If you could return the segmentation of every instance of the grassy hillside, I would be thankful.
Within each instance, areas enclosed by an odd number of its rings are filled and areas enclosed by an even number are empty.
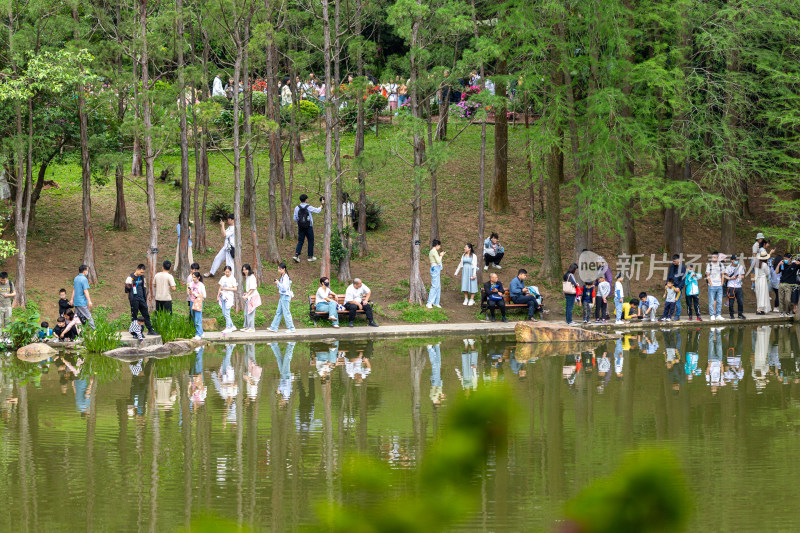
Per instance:
[[[393,126],[381,124],[378,137],[371,133],[366,138],[367,150],[374,155],[374,165],[367,179],[368,196],[383,206],[383,225],[368,234],[370,254],[354,259],[351,271],[373,289],[381,321],[440,319],[467,321],[477,319],[477,308],[461,306],[460,279],[453,276],[463,244],[470,241],[479,249],[477,238],[480,128],[470,126],[451,146],[451,155],[439,173],[440,233],[447,252],[442,280],[444,315],[431,316],[419,310],[407,310],[403,304],[407,287],[412,184],[410,168],[391,151],[409,156],[410,146],[394,134]],[[36,209],[35,224],[28,243],[28,283],[30,299],[38,304],[47,318],[55,316],[59,287],[69,288],[83,254],[79,164],[62,163],[48,168],[47,177],[59,186],[44,190]],[[113,182],[93,189],[93,214],[99,282],[93,289],[94,304],[111,307],[113,317],[127,311],[127,300],[123,290],[124,279],[145,257],[148,230],[144,177],[126,181],[125,190],[130,230],[122,233],[112,229],[115,199]],[[509,168],[510,213],[500,215],[487,211],[486,232],[497,231],[507,250],[500,279],[507,283],[520,267],[537,272],[543,244],[543,223],[538,219],[532,255],[529,251],[529,193],[524,151],[524,127],[510,127]],[[175,227],[180,208],[179,188],[159,181],[156,186],[159,227],[159,260],[174,260],[177,238]],[[321,138],[316,131],[303,143],[307,163],[295,167],[292,206],[303,191],[315,200],[319,195],[325,169]],[[291,263],[296,241],[288,239],[279,242],[282,257],[289,263],[297,297],[294,303],[295,319],[306,316],[305,294],[316,290],[320,263]],[[210,160],[211,185],[208,202],[233,203],[233,169],[222,154],[212,153]],[[686,221],[686,251],[709,254],[720,239],[716,221]],[[661,254],[661,223],[659,213],[639,217],[636,224],[639,252]],[[260,150],[256,158],[258,217],[262,244],[266,233],[268,153]],[[562,187],[562,252],[565,266],[570,262],[574,230],[571,223],[570,188]],[[223,241],[218,226],[207,224],[209,250],[195,251],[194,258],[205,272]],[[595,250],[610,258],[615,256],[619,238],[610,231],[595,233]],[[559,287],[548,287],[534,275],[534,280],[544,291],[554,318],[564,316]],[[752,220],[740,224],[740,250],[749,250],[759,222]],[[430,190],[427,181],[423,202],[422,241],[426,253],[430,222]],[[179,155],[175,150],[156,159],[156,176],[164,168],[180,169]],[[357,197],[357,183],[354,171],[344,173],[344,189]],[[267,305],[260,310],[271,316],[275,305],[274,289],[266,286]],[[493,142],[490,128],[487,150],[487,181],[492,176]],[[243,256],[248,262],[253,254],[248,231],[243,231]],[[342,154],[352,154],[353,135],[343,136]],[[15,259],[6,259],[4,267],[14,279]],[[655,280],[633,285],[634,290],[657,287]],[[319,257],[323,231],[318,221],[316,253]],[[216,278],[207,283],[210,297],[216,294]],[[422,276],[428,282],[427,259],[423,260]],[[194,157],[190,152],[190,174],[194,181]],[[13,239],[13,228],[8,227],[4,238]],[[345,169],[353,162],[343,158]],[[269,276],[274,266],[266,265]],[[3,206],[6,215],[12,207]]]

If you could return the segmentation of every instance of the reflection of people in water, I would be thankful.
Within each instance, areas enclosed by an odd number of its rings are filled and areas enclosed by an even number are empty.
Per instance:
[[[684,370],[686,378],[690,383],[693,379],[693,377],[702,374],[702,371],[699,367],[699,341],[700,331],[698,330],[688,331],[687,340],[687,347],[684,359],[685,359]]]
[[[245,372],[244,380],[246,385],[246,391],[247,401],[255,400],[258,396],[260,382],[262,374],[262,367],[257,364],[255,356],[255,343],[249,343],[244,345],[246,371]]]
[[[72,381],[77,378],[80,372],[80,368],[83,362],[82,358],[76,358],[73,356],[63,356],[56,359],[60,361],[57,365],[57,371],[59,375],[60,389],[62,394],[66,395]]]
[[[754,380],[757,392],[760,394],[766,386],[769,367],[767,359],[768,355],[771,331],[771,326],[762,326],[756,329],[756,338],[752,361],[752,368],[751,372]]]
[[[565,356],[565,360],[562,369],[562,376],[570,387],[574,386],[578,371],[578,364],[580,360],[580,354],[569,354]]]
[[[670,329],[663,332],[665,347],[665,363],[670,379],[672,389],[676,391],[680,389],[684,376],[682,365],[681,352],[681,332],[679,331]]]
[[[293,387],[294,376],[291,372],[291,361],[296,342],[288,342],[284,353],[282,354],[278,343],[274,343],[269,344],[272,350],[277,362],[280,375],[279,384],[276,391],[279,399],[279,406],[287,406],[292,393]]]
[[[441,358],[440,343],[435,345],[427,345],[427,350],[429,359],[431,366],[431,383],[430,398],[434,406],[440,406],[445,399],[445,395],[443,392],[443,383],[441,375]]]
[[[706,371],[706,382],[711,388],[712,395],[717,393],[718,389],[726,384],[722,378],[724,367],[722,357],[722,345],[720,328],[710,328],[709,335],[709,348],[708,363]]]
[[[527,375],[527,369],[526,364],[533,361],[523,360],[517,360],[517,354],[518,356],[517,350],[511,350],[509,357],[509,366],[513,374],[517,375],[521,381],[525,380]]]
[[[623,378],[624,364],[624,351],[630,351],[630,343],[631,335],[625,335],[616,341],[614,356],[614,371],[617,378],[622,379]]]
[[[337,362],[339,350],[339,342],[335,340],[330,340],[327,345],[322,345],[312,346],[312,354],[310,364],[316,371],[323,382],[329,379],[331,373]]]
[[[659,347],[659,345],[654,332],[652,330],[648,332],[643,332],[639,339],[639,348],[642,355],[651,355],[656,353]]]
[[[203,374],[203,363],[204,345],[195,349],[195,355],[191,371],[191,378],[188,387],[188,392],[191,408],[197,408],[203,405],[207,396],[207,388],[204,383]]]
[[[598,374],[600,381],[597,388],[599,393],[602,393],[609,382],[611,378],[611,360],[608,356],[608,352],[604,351],[599,358],[596,358],[596,362]]]
[[[477,372],[478,352],[475,347],[474,343],[474,339],[463,339],[464,347],[461,355],[462,361],[462,367],[460,371],[457,367],[455,371],[462,384],[462,388],[468,393],[477,388],[477,381],[478,379]]]
[[[128,406],[128,416],[142,418],[146,412],[146,406],[149,389],[150,377],[153,365],[153,361],[148,359],[141,359],[136,362],[129,365],[131,373],[130,402]]]
[[[156,392],[156,405],[160,410],[165,411],[172,410],[174,405],[177,400],[177,388],[172,377],[166,378],[156,378],[155,382]]]
[[[92,392],[95,378],[93,376],[88,379],[82,378],[75,379],[72,384],[75,395],[76,409],[83,416],[88,415],[90,409],[92,397]]]
[[[212,372],[212,382],[216,390],[226,404],[226,411],[222,426],[226,426],[228,422],[235,424],[237,423],[236,401],[239,391],[235,378],[235,371],[231,362],[232,354],[235,345],[231,344],[225,344],[225,356],[218,372]]]
[[[345,364],[345,370],[348,376],[353,379],[356,385],[360,385],[369,375],[371,371],[371,364],[369,358],[365,357],[363,350],[358,349],[356,357],[349,358]]]

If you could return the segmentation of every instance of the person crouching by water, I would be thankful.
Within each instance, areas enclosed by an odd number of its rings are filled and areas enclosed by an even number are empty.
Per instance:
[[[506,315],[506,308],[504,298],[504,294],[505,290],[496,273],[492,272],[489,277],[490,278],[488,282],[484,283],[484,297],[486,298],[488,307],[489,319],[491,322],[495,322],[495,309],[499,308],[501,312],[503,322],[508,322]]]
[[[274,281],[279,291],[279,300],[275,316],[268,331],[277,332],[282,318],[283,318],[288,332],[293,334],[296,330],[293,323],[290,308],[290,301],[294,294],[291,289],[292,281],[288,276],[286,264],[281,262],[278,266],[278,277]]]

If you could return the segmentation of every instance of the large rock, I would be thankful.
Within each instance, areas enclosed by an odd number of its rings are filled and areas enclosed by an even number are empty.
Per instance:
[[[130,347],[141,347],[164,344],[163,343],[160,335],[152,335],[146,334],[144,338],[141,342],[129,332],[121,332],[120,337],[120,345]]]
[[[57,350],[45,343],[32,343],[17,350],[17,357],[21,360],[27,362],[39,362],[50,358],[57,354]]]
[[[203,331],[217,331],[218,327],[217,320],[214,318],[203,318],[202,323]]]
[[[197,340],[193,339],[187,340],[179,339],[162,345],[140,346],[134,346],[122,347],[105,352],[104,355],[123,361],[132,361],[148,357],[166,357],[174,355],[180,355],[188,353],[198,347],[208,343],[204,340]]]
[[[601,341],[618,338],[617,336],[572,326],[560,325],[543,322],[536,322],[527,321],[523,322],[518,322],[515,327],[515,333],[517,342],[522,343],[542,343],[565,342],[580,342]]]

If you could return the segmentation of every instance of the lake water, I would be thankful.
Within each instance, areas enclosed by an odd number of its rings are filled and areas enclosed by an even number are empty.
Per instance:
[[[396,493],[413,490],[413,469],[442,429],[449,404],[472,389],[503,381],[513,390],[515,410],[507,457],[492,459],[479,480],[481,501],[457,528],[484,531],[551,531],[561,516],[562,504],[594,479],[613,473],[627,449],[657,446],[672,449],[681,461],[692,494],[691,531],[797,531],[797,481],[800,477],[800,387],[798,327],[766,326],[650,332],[603,344],[583,353],[535,357],[505,338],[445,339],[428,346],[424,340],[326,343],[215,345],[185,357],[129,363],[103,358],[55,360],[31,365],[6,356],[0,368],[0,495],[5,506],[0,521],[2,531],[172,531],[205,512],[262,530],[294,530],[315,524],[317,503],[347,499],[340,475],[343,459],[359,452],[383,462],[398,472]]]

